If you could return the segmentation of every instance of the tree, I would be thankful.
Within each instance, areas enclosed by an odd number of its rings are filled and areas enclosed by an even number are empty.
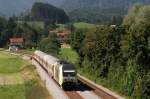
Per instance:
[[[85,37],[86,31],[88,30],[84,29],[78,29],[74,31],[71,35],[71,41],[70,42],[73,48],[79,53],[82,46],[82,43]]]
[[[18,27],[18,29],[19,27],[21,31],[19,32],[21,32],[21,36],[24,38],[25,42],[25,48],[34,48],[32,47],[36,48],[38,45],[39,40],[40,42],[41,34],[40,35],[41,31],[32,27],[26,23],[24,23],[24,24]]]
[[[148,45],[149,41],[148,43],[149,38],[150,34],[149,36],[150,28],[149,30],[150,25],[149,20],[150,22],[150,16],[149,18],[150,14],[150,6],[136,6],[132,8],[129,12],[128,16],[126,16],[125,20],[124,18],[124,23],[122,24],[127,25],[128,25],[128,34],[126,36],[129,38],[126,41],[128,45],[127,44],[128,48],[128,56],[133,57],[131,58],[136,57],[137,62],[141,65],[144,64],[148,64],[149,58],[148,53],[149,55],[149,43]]]
[[[4,37],[3,39],[4,34],[3,31],[5,30],[6,24],[6,20],[4,18],[0,17],[0,46],[1,48],[4,44],[3,45],[4,41],[3,43]]]
[[[5,29],[6,24],[6,20],[2,17],[0,17],[0,32],[3,31],[4,27]]]
[[[15,32],[16,27],[17,25],[13,17],[9,18],[9,19],[7,22],[6,20],[1,18],[1,29],[0,33],[1,31],[0,36],[0,42],[1,40],[0,46],[2,47],[6,46],[7,42],[8,42],[9,38],[13,37],[13,35]],[[5,23],[4,24],[4,22],[5,22]]]
[[[50,53],[54,55],[57,55],[59,52],[60,44],[57,39],[57,37],[55,33],[50,33],[48,37],[47,38],[43,38],[40,43],[39,46],[40,49],[45,52]]]
[[[87,32],[85,38],[83,42],[82,51],[82,52],[87,59],[93,63],[92,67],[90,68],[95,69],[92,71],[96,71],[98,70],[97,74],[106,77],[109,71],[109,69],[110,65],[111,67],[111,62],[117,59],[118,55],[119,55],[120,49],[119,43],[121,39],[121,35],[123,35],[117,31],[119,31],[119,28],[113,28],[106,26],[100,26],[95,29],[91,29],[91,31]]]
[[[126,25],[128,27],[126,37],[127,37],[125,41],[126,41],[126,44],[127,48],[126,53],[123,53],[128,57],[133,60],[135,60],[136,64],[139,65],[135,70],[137,73],[136,79],[137,83],[136,82],[135,88],[133,92],[133,97],[137,97],[135,96],[138,95],[138,97],[142,97],[144,99],[148,99],[149,95],[146,93],[150,91],[146,89],[149,85],[149,73],[148,75],[146,74],[150,72],[150,67],[149,63],[150,59],[149,53],[150,55],[149,42],[150,34],[149,36],[150,31],[149,26],[150,28],[150,22],[149,24],[150,18],[150,6],[145,6],[135,5],[131,10],[130,8],[129,13],[124,20],[123,26],[124,25]],[[148,77],[146,79],[145,76],[146,76]],[[147,86],[147,87],[143,87],[143,86]]]

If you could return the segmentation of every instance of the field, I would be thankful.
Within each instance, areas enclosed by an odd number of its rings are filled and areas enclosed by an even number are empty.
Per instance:
[[[92,24],[81,22],[77,22],[79,23],[74,23],[74,27],[77,29],[82,29],[89,28],[87,29],[91,28],[94,28],[95,26],[96,25]]]
[[[28,62],[26,62],[19,57],[21,56],[10,55],[10,54],[6,52],[0,51],[0,99],[51,99],[51,98],[43,83],[41,81],[35,69],[35,67]]]

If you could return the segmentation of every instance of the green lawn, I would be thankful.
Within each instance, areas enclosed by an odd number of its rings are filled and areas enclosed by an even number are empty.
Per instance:
[[[27,62],[26,62],[17,56],[13,55],[12,55],[7,52],[0,51],[0,99],[51,99],[51,97],[39,77],[34,66]]]
[[[78,55],[75,51],[70,48],[61,48],[60,52],[59,55],[60,53],[60,58],[64,59],[68,61],[69,61],[69,62],[74,64],[78,62]]]
[[[46,91],[44,86],[36,81],[29,81],[25,84],[15,85],[10,85],[0,86],[0,99],[51,99],[51,97],[49,95],[48,91]]]
[[[19,71],[22,67],[25,62],[16,56],[8,54],[9,53],[3,52],[0,51],[0,73],[15,73]]]
[[[25,86],[23,85],[8,85],[6,86],[0,86],[0,99],[26,99],[25,92]]]

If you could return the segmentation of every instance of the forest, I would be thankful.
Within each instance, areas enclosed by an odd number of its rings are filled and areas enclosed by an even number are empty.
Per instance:
[[[150,94],[150,62],[150,26],[150,6],[146,6],[136,5],[129,10],[128,14],[123,20],[123,21],[122,25],[114,27],[108,26],[109,25],[97,26],[92,29],[79,29],[74,31],[71,36],[71,40],[70,43],[74,49],[75,50],[76,50],[80,57],[78,64],[78,69],[81,73],[97,83],[98,83],[117,91],[122,94],[131,98],[132,99],[149,99],[150,97],[149,92]]]

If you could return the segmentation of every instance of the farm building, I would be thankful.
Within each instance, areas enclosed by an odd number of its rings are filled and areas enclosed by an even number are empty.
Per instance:
[[[55,30],[48,31],[51,33],[55,33],[56,34],[59,41],[62,42],[63,42],[69,39],[69,36],[71,32],[72,31],[66,29],[61,31]]]
[[[63,42],[69,39],[70,31],[66,30],[65,31],[61,31],[57,32],[57,36],[59,41],[62,42]]]
[[[18,51],[19,48],[23,48],[23,41],[24,43],[23,38],[10,38],[9,40],[10,44],[9,47],[9,51]]]
[[[63,32],[58,32],[57,35],[57,37],[62,38],[67,38],[68,37],[70,33],[67,31],[61,31]]]

